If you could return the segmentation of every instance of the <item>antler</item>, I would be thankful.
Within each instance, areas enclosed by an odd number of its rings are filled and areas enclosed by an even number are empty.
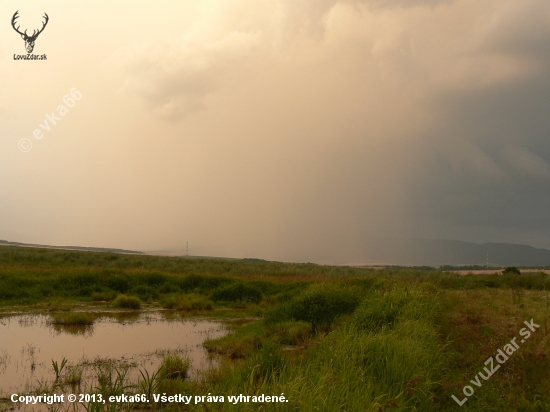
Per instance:
[[[13,16],[12,21],[12,26],[16,32],[23,36],[23,35],[26,36],[26,31],[23,33],[19,31],[19,26],[16,28],[15,26],[16,20],[19,16],[18,17],[18,12],[17,10]]]
[[[34,39],[43,31],[47,24],[49,20],[47,13],[44,13],[45,22],[43,22],[43,26],[39,31],[33,30],[33,34],[30,36],[27,35],[27,29],[23,34],[19,29],[20,25],[16,28],[15,26],[16,20],[19,16],[18,17],[18,12],[17,10],[12,19],[12,26],[16,32],[23,36],[30,39]]]
[[[48,23],[49,19],[49,18],[46,12],[45,14],[44,12],[45,16],[43,16],[45,19],[45,23],[44,21],[43,26],[35,35],[33,31],[33,37],[37,37],[44,29]]]

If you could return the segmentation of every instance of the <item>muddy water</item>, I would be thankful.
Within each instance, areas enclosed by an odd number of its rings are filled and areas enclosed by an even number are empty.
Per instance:
[[[55,374],[52,364],[52,360],[60,364],[65,357],[68,361],[63,373],[67,374],[73,366],[83,370],[82,386],[89,386],[99,365],[111,364],[129,367],[129,377],[137,379],[140,369],[153,373],[158,369],[164,355],[173,354],[191,358],[191,378],[198,370],[208,367],[212,362],[202,344],[205,339],[220,337],[227,333],[222,323],[200,319],[184,319],[159,313],[131,314],[112,314],[98,314],[93,326],[70,327],[52,324],[50,317],[45,315],[20,315],[0,319],[0,397],[6,397],[13,393],[22,393],[51,386],[55,379]]]

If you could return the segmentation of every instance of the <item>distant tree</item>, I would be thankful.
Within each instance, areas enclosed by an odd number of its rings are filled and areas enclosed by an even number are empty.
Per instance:
[[[503,275],[517,275],[521,274],[520,270],[517,267],[511,266],[507,267],[503,270]]]

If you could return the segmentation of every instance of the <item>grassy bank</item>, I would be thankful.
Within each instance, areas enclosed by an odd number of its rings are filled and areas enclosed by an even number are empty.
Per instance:
[[[242,319],[232,322],[234,332],[222,338],[204,343],[210,351],[224,355],[219,368],[203,372],[198,380],[187,379],[188,359],[166,359],[164,370],[137,382],[130,382],[126,392],[180,394],[225,396],[225,403],[199,403],[190,407],[197,410],[364,411],[486,411],[550,411],[550,323],[550,276],[537,273],[507,276],[469,275],[416,270],[376,270],[259,261],[160,257],[2,247],[0,251],[0,306],[42,309],[88,305],[125,310],[155,307],[199,315]],[[490,357],[516,336],[530,318],[540,326],[492,376],[476,385],[471,383]],[[289,401],[264,404],[228,403],[228,395],[281,395]],[[69,311],[53,318],[59,325],[88,324],[89,318]],[[463,399],[463,388],[470,385],[476,391],[460,408],[451,396]],[[152,406],[178,410],[182,406],[161,401]],[[130,405],[119,404],[118,409],[130,409]]]

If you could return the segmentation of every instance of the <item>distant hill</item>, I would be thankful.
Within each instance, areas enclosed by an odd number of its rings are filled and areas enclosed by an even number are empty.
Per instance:
[[[436,240],[392,238],[371,238],[367,240],[350,255],[346,264],[353,262],[353,266],[372,265],[389,266],[387,265],[437,267],[445,265],[454,266],[485,266],[487,261],[487,252],[489,252],[489,266],[494,267],[516,266],[525,267],[550,267],[550,250],[534,248],[528,245],[500,243],[487,243],[481,244],[461,241],[434,239]],[[0,246],[16,246],[21,247],[100,252],[143,255],[149,254],[160,255],[182,255],[173,251],[143,252],[123,249],[73,246],[56,246],[15,242],[0,240]],[[329,256],[330,251],[324,257],[325,262],[336,262],[341,259],[337,255]],[[208,256],[186,256],[190,258],[200,258],[217,259]],[[260,262],[263,260],[250,258],[246,260]]]
[[[531,266],[535,267],[550,266],[550,250],[544,249],[538,249],[527,245],[500,243],[488,243],[480,244],[462,241],[446,240],[399,239],[370,239],[363,250],[364,262],[379,264],[426,266],[457,265],[486,265],[488,251],[489,255],[489,266]]]
[[[21,247],[42,248],[68,250],[88,251],[101,252],[121,253],[128,254],[144,254],[143,252],[130,250],[107,248],[88,247],[72,246],[55,246],[35,244],[31,244],[16,242],[12,242],[4,240],[0,240],[0,246],[17,246]]]

